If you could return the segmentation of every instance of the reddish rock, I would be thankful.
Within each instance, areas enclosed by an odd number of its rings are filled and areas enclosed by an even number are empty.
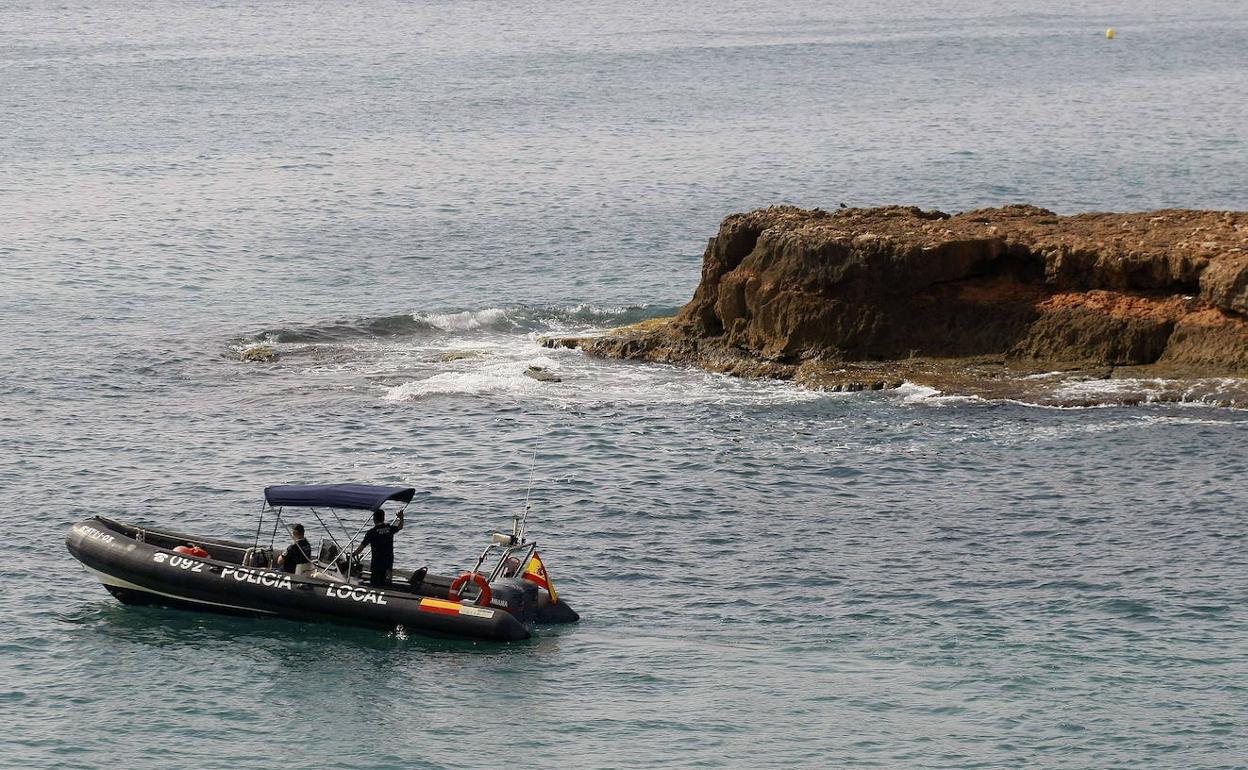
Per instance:
[[[1090,213],[1064,217],[1030,205],[985,209],[954,215],[895,206],[830,212],[779,206],[727,217],[706,248],[701,281],[692,299],[671,322],[578,342],[591,354],[692,364],[735,374],[818,380],[811,371],[835,372],[842,363],[893,362],[890,372],[849,385],[891,382],[917,358],[948,360],[988,357],[1001,365],[1033,371],[1047,367],[1164,367],[1168,377],[1248,375],[1248,212],[1169,210],[1127,214]]]

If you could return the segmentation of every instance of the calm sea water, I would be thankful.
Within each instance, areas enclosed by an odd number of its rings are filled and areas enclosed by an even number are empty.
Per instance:
[[[598,329],[670,312],[693,293],[705,240],[726,213],[778,202],[827,207],[902,202],[953,210],[1025,200],[1064,212],[1168,207],[1248,208],[1248,12],[1237,2],[988,2],[767,4],[382,2],[15,2],[0,7],[0,519],[6,533],[0,564],[0,767],[437,768],[504,767],[1244,768],[1248,763],[1248,562],[1246,415],[1197,405],[1060,410],[950,398],[911,386],[890,394],[824,395],[673,368],[598,361],[537,345],[543,332]],[[419,491],[399,559],[445,571],[467,567],[488,534],[521,508],[535,452],[532,526],[559,590],[585,619],[514,645],[454,643],[368,631],[122,607],[69,558],[62,541],[67,525],[91,513],[230,535],[246,534],[267,483],[344,481],[413,484]],[[258,340],[278,346],[278,364],[241,364],[237,353]],[[557,371],[562,383],[539,383],[522,375],[529,364]]]

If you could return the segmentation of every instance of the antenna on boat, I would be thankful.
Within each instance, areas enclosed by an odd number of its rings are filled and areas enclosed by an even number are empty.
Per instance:
[[[513,517],[513,541],[520,543],[525,542],[525,527],[527,523],[527,516],[531,508],[531,493],[534,476],[537,450],[534,449],[531,460],[531,464],[530,475],[523,513]]]

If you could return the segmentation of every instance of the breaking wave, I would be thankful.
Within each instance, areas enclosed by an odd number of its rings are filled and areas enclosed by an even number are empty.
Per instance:
[[[932,406],[968,404],[981,404],[988,403],[982,397],[971,395],[948,394],[935,388],[910,382],[906,382],[892,392],[892,396],[899,399],[901,403],[909,405],[920,405]]]
[[[1058,400],[1110,405],[1175,404],[1188,406],[1243,407],[1248,401],[1248,378],[1221,378],[1174,379],[1153,379],[1132,378],[1091,380],[1064,384],[1053,393]]]
[[[589,304],[568,306],[555,305],[432,311],[420,311],[402,314],[344,319],[263,329],[239,342],[243,344],[259,342],[316,344],[375,338],[389,338],[422,335],[468,333],[488,331],[529,333],[538,332],[563,332],[577,330],[621,326],[676,313],[676,306],[639,305],[635,306],[600,306]]]
[[[471,331],[482,329],[511,330],[517,325],[508,315],[507,311],[497,308],[489,308],[484,310],[447,313],[418,313],[411,316],[413,321],[430,329],[448,332]]]
[[[1019,378],[1018,382],[1029,385],[1011,397],[990,398],[976,395],[949,394],[931,387],[908,382],[891,392],[902,404],[932,406],[975,404],[1012,404],[1043,409],[1096,409],[1153,404],[1161,404],[1194,407],[1243,408],[1248,402],[1248,378],[1150,379],[1123,378],[1068,381],[1057,380],[1064,373],[1056,372]]]

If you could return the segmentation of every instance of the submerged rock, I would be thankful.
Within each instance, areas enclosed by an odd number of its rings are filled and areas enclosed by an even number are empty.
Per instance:
[[[1063,217],[1033,206],[1010,206],[951,215],[906,206],[830,211],[775,207],[727,217],[705,251],[701,281],[689,303],[674,317],[614,331],[600,337],[545,340],[545,344],[579,347],[594,355],[696,365],[740,376],[792,379],[811,386],[839,390],[883,389],[907,380],[963,392],[1000,394],[1048,385],[1063,378],[1034,378],[1055,370],[1072,377],[1092,373],[1111,378],[1116,368],[1127,367],[1138,377],[1195,378],[1248,376],[1248,212],[1170,210],[1129,214],[1094,213]]]
[[[279,355],[275,347],[267,345],[253,345],[244,349],[240,355],[240,360],[247,362],[273,362],[279,359]]]
[[[477,351],[447,351],[438,355],[436,360],[439,362],[452,362],[462,360],[469,360],[478,359],[484,357],[484,353]]]
[[[556,375],[544,367],[534,365],[530,365],[524,372],[525,375],[535,380],[542,382],[556,383],[562,382],[562,378]]]

